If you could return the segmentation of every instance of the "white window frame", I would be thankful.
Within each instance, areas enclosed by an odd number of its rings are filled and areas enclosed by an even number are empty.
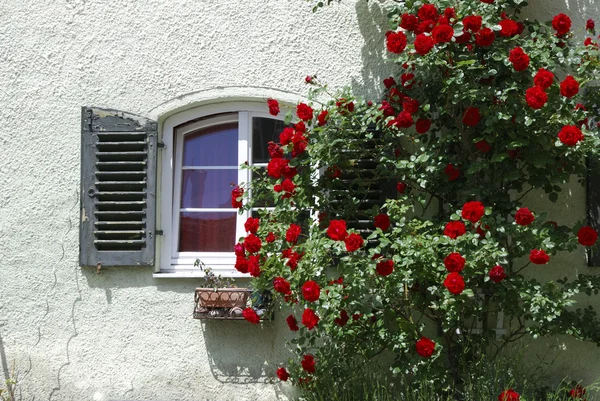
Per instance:
[[[200,259],[206,266],[210,266],[215,273],[227,277],[250,277],[234,269],[235,257],[233,249],[229,252],[177,252],[179,229],[179,214],[181,183],[181,169],[183,140],[174,141],[176,136],[182,139],[184,135],[212,125],[238,121],[238,161],[251,163],[252,147],[252,117],[263,117],[283,121],[284,115],[275,116],[269,115],[266,103],[232,102],[203,106],[181,112],[167,118],[164,122],[162,140],[164,145],[159,162],[160,169],[160,180],[159,219],[163,235],[158,238],[160,242],[160,256],[154,276],[167,278],[204,277],[204,272],[198,267],[194,267],[195,260]],[[237,213],[236,239],[245,235],[244,223],[249,216],[249,212],[245,212],[241,215]],[[238,169],[238,183],[249,183],[251,171],[247,169]],[[216,116],[223,113],[235,113],[238,115]],[[195,120],[212,116],[216,117],[193,122]],[[257,163],[256,166],[265,166],[266,164]],[[174,149],[175,142],[178,149]]]

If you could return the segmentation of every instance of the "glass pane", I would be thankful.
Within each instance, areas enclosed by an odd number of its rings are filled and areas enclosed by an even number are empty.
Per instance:
[[[272,141],[279,144],[279,134],[284,130],[285,126],[283,121],[269,118],[258,117],[254,117],[252,123],[253,146],[252,155],[252,160],[254,164],[259,163],[268,163],[269,159],[270,159],[268,149],[268,142]]]
[[[184,140],[183,161],[183,166],[238,166],[238,123],[230,123],[206,128],[190,134],[186,135]]]
[[[237,216],[236,212],[182,212],[180,220],[179,252],[233,252],[233,247],[236,242],[236,220]]]
[[[256,193],[252,193],[253,201],[255,207],[271,207],[275,206],[274,197],[271,191],[267,190],[260,191],[262,196],[260,196]],[[261,167],[257,171],[252,173],[251,178],[254,181],[259,181],[266,182],[268,187],[272,188],[274,186],[270,182],[272,181],[268,176],[266,168]]]
[[[237,185],[238,173],[238,169],[223,170],[219,169],[211,170],[205,170],[182,170],[182,180],[181,203],[181,208],[231,208],[231,191],[233,186]]]

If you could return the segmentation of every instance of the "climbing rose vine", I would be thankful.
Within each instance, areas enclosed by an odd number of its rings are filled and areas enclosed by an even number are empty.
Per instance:
[[[270,291],[284,314],[295,356],[289,361],[281,361],[276,373],[281,380],[309,387],[325,377],[342,382],[370,365],[387,364],[393,374],[425,375],[441,385],[458,379],[457,365],[464,354],[501,350],[506,344],[525,335],[535,336],[565,334],[600,344],[600,326],[594,310],[574,308],[576,294],[599,291],[599,275],[564,270],[564,278],[540,282],[532,277],[548,268],[558,252],[573,252],[572,259],[584,260],[584,247],[596,247],[598,233],[582,221],[571,226],[552,222],[528,194],[556,203],[566,183],[585,180],[585,157],[595,155],[600,144],[597,123],[590,118],[598,107],[598,91],[586,89],[591,78],[600,76],[599,49],[573,34],[575,29],[593,34],[594,20],[582,27],[575,26],[567,15],[561,13],[545,23],[520,19],[522,0],[408,1],[389,10],[391,30],[385,34],[387,57],[397,64],[397,72],[380,84],[385,96],[377,101],[363,101],[347,90],[327,98],[330,91],[314,75],[306,78],[311,97],[323,105],[301,103],[289,112],[278,142],[269,144],[270,161],[266,167],[243,165],[259,178],[235,188],[231,196],[232,207],[255,214],[245,224],[247,233],[236,246],[236,269],[253,276],[252,285],[260,291]],[[504,311],[506,332],[498,339],[494,330],[497,311]],[[501,400],[519,400],[519,393],[509,388],[497,397]],[[242,314],[250,323],[259,324],[259,318],[250,307]],[[270,98],[267,105],[271,114],[280,114],[280,103]]]

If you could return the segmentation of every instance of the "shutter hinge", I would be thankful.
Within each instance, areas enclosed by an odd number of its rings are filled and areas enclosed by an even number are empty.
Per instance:
[[[157,145],[158,148],[161,149],[165,149],[166,147],[165,143],[163,142],[158,142]]]
[[[160,236],[164,235],[164,234],[163,230],[156,230],[155,233],[156,235],[160,235]]]

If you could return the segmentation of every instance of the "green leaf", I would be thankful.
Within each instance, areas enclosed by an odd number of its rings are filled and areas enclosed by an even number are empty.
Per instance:
[[[549,199],[552,203],[556,203],[558,199],[558,194],[555,192],[551,192],[548,197]]]

